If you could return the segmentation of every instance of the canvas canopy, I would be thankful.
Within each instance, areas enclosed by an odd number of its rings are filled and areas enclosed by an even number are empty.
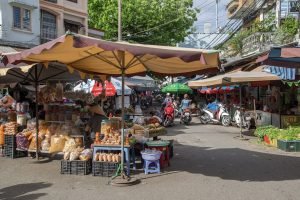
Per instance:
[[[113,76],[120,76],[122,68],[127,76],[131,76],[139,74],[144,74],[148,71],[151,71],[155,74],[164,76],[169,75],[175,76],[185,74],[192,74],[217,70],[219,65],[219,53],[215,51],[172,47],[149,45],[132,44],[124,42],[113,42],[96,39],[80,35],[67,34],[49,42],[21,52],[1,55],[3,64],[18,64],[19,62],[34,63],[43,63],[46,65],[50,62],[56,62],[66,64],[68,69],[72,72],[77,69],[80,73],[99,75],[103,74]]]
[[[261,63],[261,64],[277,66],[284,67],[292,68],[296,68],[300,67],[300,48],[298,47],[285,47],[283,48],[277,47],[270,49],[269,53],[263,56],[259,57],[256,61],[256,63]]]
[[[188,85],[193,88],[198,88],[202,86],[211,86],[224,85],[228,85],[240,83],[256,82],[261,81],[266,81],[281,80],[280,77],[276,76],[276,75],[265,72],[255,71],[246,72],[244,71],[236,71],[238,72],[229,73],[201,80],[188,82]]]

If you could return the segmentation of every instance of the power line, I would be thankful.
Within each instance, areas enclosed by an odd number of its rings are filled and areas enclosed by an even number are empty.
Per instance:
[[[224,38],[226,39],[221,42],[221,43],[225,43],[224,42],[229,40],[229,39],[233,37],[234,34],[242,28],[242,23],[243,23],[241,20],[239,21],[240,25],[235,28],[233,33],[227,38]],[[252,6],[255,8],[259,5],[259,9],[261,9],[263,5],[268,1],[266,0],[260,5],[258,4]],[[220,39],[216,42],[214,43],[218,44],[218,42],[219,42],[221,38],[218,38]],[[248,15],[246,16],[250,16],[253,12],[252,13],[248,13]],[[254,13],[258,11],[256,9],[256,11]],[[251,10],[250,8],[249,10]]]
[[[214,39],[210,41],[208,45],[207,44],[206,48],[210,48],[212,44],[215,44],[213,42],[217,39],[218,40],[219,39],[218,36],[218,34]],[[226,27],[229,26],[230,26],[230,29],[232,27],[234,23],[232,24],[230,24],[232,20],[233,19],[230,19],[223,28],[224,31]],[[247,2],[246,0],[241,7],[240,9],[244,7]],[[243,14],[247,9],[242,13]]]
[[[226,27],[229,26],[227,29],[229,29],[233,28],[233,32],[230,37],[232,37],[232,35],[238,31],[241,27],[242,20],[237,20],[231,24],[229,23],[233,20],[231,18],[228,23],[227,23],[223,29],[224,31]],[[248,16],[252,11],[251,10],[257,6],[260,2],[256,1],[255,2],[251,7],[246,9],[242,12],[241,16],[244,17]],[[211,48],[213,44],[220,41],[221,38],[222,40],[222,35],[221,37],[217,35],[206,47],[207,48]],[[245,1],[241,8],[243,8],[245,5],[247,1]],[[265,3],[266,1],[265,1],[259,6],[262,7]],[[246,15],[243,14],[247,11],[248,11]],[[238,24],[236,27],[235,24],[238,23]]]

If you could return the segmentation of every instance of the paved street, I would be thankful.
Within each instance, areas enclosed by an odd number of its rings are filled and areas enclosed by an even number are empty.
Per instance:
[[[57,160],[41,163],[37,163],[28,158],[12,160],[0,157],[0,200],[13,200],[58,199],[71,200],[80,199],[131,199],[170,199],[175,200],[179,199],[228,200],[250,200],[254,199],[265,200],[296,200],[300,198],[300,153],[287,153],[257,143],[256,138],[250,137],[246,142],[234,138],[238,133],[239,129],[232,127],[225,128],[215,125],[200,125],[196,119],[193,124],[189,126],[178,125],[169,129],[169,133],[165,138],[175,140],[175,155],[169,168],[160,174],[144,175],[140,172],[135,176],[141,179],[140,184],[134,186],[121,188],[108,185],[110,179],[90,176],[79,176],[59,175],[60,164]]]

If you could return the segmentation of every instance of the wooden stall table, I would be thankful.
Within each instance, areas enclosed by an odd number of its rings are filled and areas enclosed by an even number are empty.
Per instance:
[[[133,168],[134,170],[136,169],[135,158],[134,146],[130,145],[124,145],[125,161],[126,161],[127,171],[127,175],[130,175],[130,163],[132,160],[133,164]],[[121,151],[121,146],[119,145],[93,145],[93,161],[98,150],[99,151],[103,150],[108,151],[117,151],[115,150]],[[130,149],[131,151],[131,156],[130,153]]]

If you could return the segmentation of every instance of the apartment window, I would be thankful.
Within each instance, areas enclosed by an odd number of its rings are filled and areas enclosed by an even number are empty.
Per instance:
[[[44,43],[56,38],[57,36],[57,30],[56,15],[53,14],[44,10],[42,10],[41,13],[41,43]]]
[[[78,3],[78,0],[66,0],[74,3]]]
[[[13,6],[13,27],[16,28],[25,30],[30,31],[31,31],[31,11],[27,9],[19,7]]]
[[[289,4],[289,12],[294,13],[292,12],[297,13],[299,12],[300,2],[296,1],[290,1]]]
[[[74,33],[79,33],[80,25],[80,23],[74,22],[70,20],[64,20],[65,31],[70,31]]]

